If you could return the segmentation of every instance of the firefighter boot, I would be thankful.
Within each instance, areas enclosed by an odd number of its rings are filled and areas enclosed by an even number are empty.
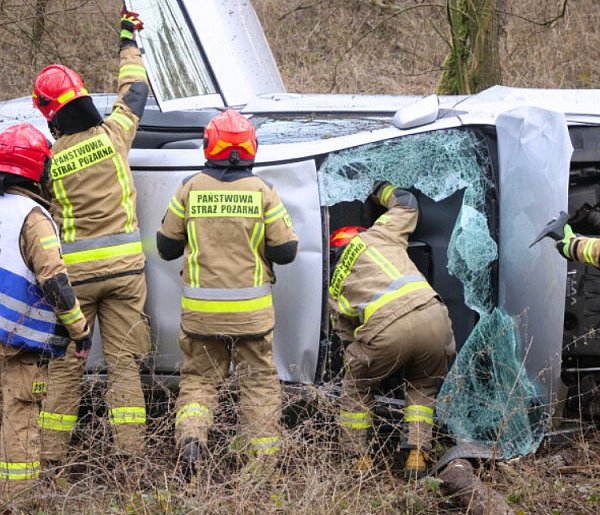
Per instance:
[[[372,472],[374,467],[372,458],[366,454],[362,456],[358,457],[354,460],[353,468],[352,466],[353,472],[360,474],[368,474]]]
[[[189,483],[197,473],[202,466],[202,462],[206,462],[208,455],[208,450],[205,445],[197,439],[193,438],[188,438],[183,441],[180,448],[179,459],[177,470],[179,475],[185,482]]]
[[[254,484],[261,483],[265,481],[270,481],[275,483],[284,481],[285,477],[280,467],[278,457],[272,455],[268,456],[251,456],[241,472],[240,477],[242,481]]]
[[[404,467],[404,477],[408,479],[417,479],[422,477],[426,474],[427,470],[426,458],[427,458],[425,453],[417,449],[411,449],[405,462]]]

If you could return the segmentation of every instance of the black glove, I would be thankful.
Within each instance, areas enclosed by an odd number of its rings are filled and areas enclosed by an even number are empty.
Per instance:
[[[592,207],[587,202],[576,211],[574,215],[569,218],[569,223],[574,231],[577,233],[589,235],[600,235],[600,205],[598,204]]]
[[[570,243],[572,239],[576,237],[570,225],[566,224],[563,229],[564,235],[563,239],[556,241],[555,245],[560,254],[568,260],[572,262],[572,257],[570,254]]]
[[[87,358],[90,349],[92,345],[92,339],[90,334],[84,337],[74,341],[76,347],[75,356],[83,359]]]
[[[124,5],[121,10],[120,33],[121,42],[133,42],[134,38],[134,30],[140,31],[144,28],[143,23],[139,18],[139,14],[135,12],[127,11]]]

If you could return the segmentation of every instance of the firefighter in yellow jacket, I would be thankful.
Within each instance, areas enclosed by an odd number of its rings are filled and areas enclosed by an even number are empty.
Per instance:
[[[91,341],[87,324],[69,281],[61,253],[57,230],[47,210],[48,203],[41,198],[39,186],[40,178],[51,155],[47,140],[42,133],[29,124],[19,124],[9,128],[0,134],[0,386],[2,397],[2,418],[0,432],[0,500],[6,502],[31,485],[32,480],[38,477],[40,469],[39,431],[37,426],[38,404],[46,392],[46,364],[48,359],[63,355],[70,340],[76,341],[73,353],[77,360],[87,357]]]
[[[455,351],[453,334],[446,307],[407,254],[408,239],[417,226],[418,208],[416,199],[410,192],[398,189],[388,183],[376,184],[372,197],[373,201],[388,209],[370,228],[345,227],[337,230],[330,236],[330,246],[337,261],[329,286],[329,303],[333,330],[348,344],[345,350],[346,365],[339,418],[342,448],[350,457],[356,470],[371,469],[371,460],[368,454],[367,433],[372,423],[371,407],[373,390],[383,380],[404,367],[406,405],[404,419],[407,425],[407,445],[410,450],[405,466],[406,475],[418,475],[426,471],[426,452],[430,449],[434,419],[434,401],[441,381],[447,373],[448,359]]]
[[[49,188],[53,195],[51,211],[59,226],[65,262],[84,314],[91,326],[98,319],[109,383],[107,398],[109,423],[112,429],[115,452],[122,457],[143,455],[146,412],[139,372],[139,359],[149,351],[149,334],[147,318],[143,310],[146,297],[145,263],[136,214],[136,192],[128,162],[128,156],[148,94],[146,73],[132,33],[143,26],[136,13],[122,11],[118,87],[118,97],[109,116],[103,119],[96,109],[79,75],[62,65],[51,65],[42,70],[35,81],[33,103],[45,117],[56,140],[53,147],[54,158],[50,174]],[[52,362],[49,368],[49,392],[39,418],[39,424],[42,429],[42,457],[49,462],[61,462],[67,455],[71,433],[77,423],[81,379],[85,365],[70,352]]]
[[[600,238],[594,237],[588,237],[580,235],[574,233],[570,225],[566,224],[563,229],[563,239],[556,242],[556,247],[561,255],[569,260],[591,265],[600,269]]]
[[[217,387],[223,382],[233,362],[239,382],[241,398],[240,415],[250,456],[262,458],[276,454],[280,448],[281,391],[272,353],[272,336],[275,323],[270,284],[274,281],[272,263],[287,264],[295,258],[298,242],[289,216],[274,187],[252,174],[252,167],[257,148],[255,131],[250,122],[236,111],[227,110],[211,120],[204,132],[204,150],[208,165],[201,172],[185,180],[172,198],[157,236],[157,246],[161,256],[168,260],[184,255],[181,330],[179,342],[184,355],[175,424],[176,436],[180,448],[182,471],[188,480],[198,468],[197,461],[207,456],[206,442],[217,399]]]

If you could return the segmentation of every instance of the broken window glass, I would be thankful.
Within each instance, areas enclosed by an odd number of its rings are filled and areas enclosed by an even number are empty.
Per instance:
[[[497,258],[497,246],[488,228],[485,206],[487,193],[495,187],[483,171],[489,169],[489,158],[486,147],[473,131],[452,129],[414,135],[358,147],[329,155],[320,168],[319,180],[321,205],[330,206],[344,201],[365,200],[376,180],[386,180],[400,187],[417,189],[436,202],[447,198],[459,190],[464,190],[463,206],[448,247],[448,271],[463,283],[465,290],[465,303],[480,314],[492,310],[492,289],[490,264]]]
[[[334,114],[319,113],[313,114],[287,116],[281,115],[253,115],[252,121],[257,130],[257,135],[260,143],[266,145],[284,142],[289,143],[310,142],[316,139],[325,139],[355,134],[360,132],[373,131],[389,127],[389,117],[365,116],[351,118]]]
[[[496,309],[490,314],[482,317],[463,346],[441,389],[436,402],[437,418],[443,422],[459,444],[475,442],[486,444],[492,456],[507,459],[535,451],[540,443],[548,426],[547,414],[539,402],[535,388],[527,376],[525,367],[517,355],[517,340],[513,318]]]
[[[140,18],[144,21],[144,29],[136,36],[144,50],[144,58],[153,91],[162,110],[172,110],[178,108],[222,106],[222,101],[199,48],[177,0],[128,0],[127,4],[131,10],[140,14]]]
[[[494,307],[494,288],[491,266],[498,256],[498,247],[490,231],[488,199],[495,195],[495,185],[490,176],[492,168],[487,144],[474,130],[451,129],[409,136],[362,146],[329,155],[320,168],[319,183],[322,206],[331,206],[344,201],[365,200],[376,180],[386,180],[400,187],[416,189],[436,202],[446,199],[459,190],[464,191],[462,204],[447,246],[447,270],[464,284],[464,303],[479,314],[479,320],[459,352],[438,399],[438,417],[458,440],[484,443],[498,450],[497,456],[506,458],[534,451],[541,440],[546,423],[544,411],[538,408],[535,386],[529,379],[517,353],[518,341],[513,319]]]

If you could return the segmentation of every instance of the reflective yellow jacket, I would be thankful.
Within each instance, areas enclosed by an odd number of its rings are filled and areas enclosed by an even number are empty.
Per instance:
[[[298,239],[292,227],[291,220],[275,189],[248,170],[225,173],[237,175],[235,180],[221,180],[205,172],[198,173],[183,183],[172,198],[162,223],[160,233],[173,241],[185,241],[183,267],[182,329],[191,335],[258,335],[267,333],[274,328],[274,313],[270,286],[274,280],[272,265],[267,257],[268,249],[288,247],[292,252],[285,262],[291,261],[296,253]]]
[[[414,309],[424,304],[437,295],[407,254],[408,238],[415,229],[418,217],[417,201],[412,194],[389,185],[378,190],[377,201],[389,210],[377,219],[372,227],[354,237],[344,250],[334,270],[329,289],[329,302],[332,327],[343,340],[368,342],[389,324]]]
[[[54,144],[50,188],[53,193],[51,212],[60,229],[64,258],[71,279],[75,284],[100,278],[142,271],[145,263],[140,237],[136,212],[136,191],[128,162],[128,156],[139,121],[123,98],[133,83],[147,81],[139,49],[134,46],[128,46],[120,50],[120,66],[118,86],[118,98],[111,113],[100,125],[78,133],[59,136]]]

